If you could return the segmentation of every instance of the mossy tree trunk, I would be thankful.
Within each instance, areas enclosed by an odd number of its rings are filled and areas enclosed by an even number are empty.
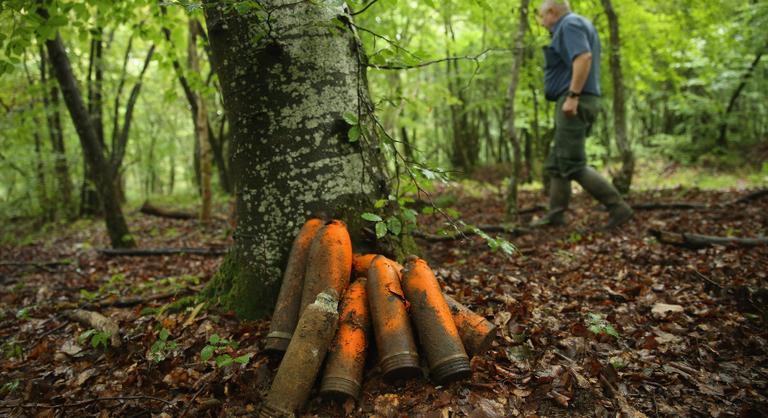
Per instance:
[[[348,225],[353,241],[360,241],[364,224],[359,214],[371,208],[374,200],[387,195],[388,189],[379,147],[375,140],[366,135],[356,142],[348,141],[349,126],[341,116],[346,112],[363,115],[370,106],[364,68],[364,58],[359,41],[348,25],[342,7],[321,3],[266,0],[251,10],[237,10],[214,0],[206,0],[206,19],[215,67],[221,83],[225,109],[231,128],[232,163],[231,172],[235,187],[238,224],[235,233],[235,245],[204,293],[243,318],[256,318],[271,313],[291,242],[306,219],[312,216],[343,219]]]
[[[634,172],[635,158],[631,146],[631,142],[627,130],[627,122],[625,92],[621,58],[621,45],[618,19],[611,0],[601,0],[608,19],[610,38],[610,66],[613,85],[613,102],[614,126],[617,144],[622,162],[621,170],[613,176],[613,185],[622,193],[627,193],[630,189]]]

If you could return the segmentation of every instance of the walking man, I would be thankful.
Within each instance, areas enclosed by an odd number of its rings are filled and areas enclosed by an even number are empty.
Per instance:
[[[613,186],[595,170],[586,164],[585,140],[599,111],[601,93],[599,84],[601,47],[597,32],[591,22],[584,17],[571,12],[568,0],[544,0],[539,9],[540,23],[551,32],[551,43],[544,48],[545,61],[544,84],[546,99],[556,103],[554,144],[544,166],[550,176],[549,207],[548,213],[533,225],[565,225],[565,213],[569,204],[571,192],[570,180],[574,180],[592,196],[607,207],[610,215],[605,229],[611,229],[625,223],[633,216],[633,212]]]

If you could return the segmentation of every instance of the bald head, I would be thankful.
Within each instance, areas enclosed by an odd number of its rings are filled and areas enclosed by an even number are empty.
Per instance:
[[[562,16],[571,11],[568,0],[544,0],[539,7],[539,11],[540,21],[542,25],[550,29]]]
[[[543,0],[539,8],[540,11],[551,8],[559,10],[564,13],[570,11],[570,6],[568,0]]]

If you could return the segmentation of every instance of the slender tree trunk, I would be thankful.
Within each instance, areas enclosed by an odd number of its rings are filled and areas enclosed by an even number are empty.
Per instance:
[[[621,47],[618,18],[614,10],[611,0],[601,0],[607,15],[610,34],[610,66],[613,83],[613,103],[614,125],[617,145],[622,161],[621,169],[613,178],[613,183],[620,192],[627,193],[630,189],[634,172],[635,160],[627,130],[626,103],[623,75],[621,65]]]
[[[107,229],[113,247],[132,247],[136,245],[129,231],[119,203],[111,170],[104,156],[96,131],[84,104],[60,35],[57,33],[55,40],[46,40],[46,47],[63,95],[79,137],[85,159],[98,175],[94,180],[103,205]],[[48,12],[42,8],[37,11],[44,19],[48,19]]]
[[[728,145],[727,136],[728,120],[732,111],[734,108],[738,98],[757,67],[762,57],[768,49],[768,45],[766,45],[756,54],[755,58],[748,69],[742,76],[739,84],[732,94],[727,107],[723,115],[721,120],[717,145],[720,147],[724,148]]]
[[[212,197],[211,184],[212,159],[211,150],[208,135],[208,118],[207,111],[204,99],[201,94],[195,94],[195,98],[197,111],[195,117],[194,131],[200,152],[200,180],[201,200],[200,221],[207,223],[211,221],[211,201]],[[197,40],[199,24],[193,19],[189,19],[189,26],[188,61],[190,71],[196,73],[200,73],[200,67],[197,49]]]
[[[103,28],[99,25],[92,36],[87,83],[88,89],[88,112],[99,142],[102,148],[105,146],[104,139],[103,110],[103,63],[102,59],[103,49]],[[99,194],[95,186],[95,178],[99,175],[89,163],[84,158],[84,175],[81,190],[81,199],[80,212],[81,216],[99,216],[102,212],[102,204],[99,200]]]
[[[350,28],[333,26],[332,21],[344,13],[342,7],[324,3],[267,0],[260,2],[270,19],[268,26],[254,13],[239,14],[216,0],[207,0],[205,10],[214,64],[221,83],[225,110],[228,116],[233,151],[232,172],[234,178],[238,221],[235,233],[235,245],[205,292],[242,317],[259,317],[271,312],[291,242],[306,219],[311,216],[341,219],[347,223],[354,242],[363,243],[363,227],[367,226],[359,215],[370,209],[374,200],[388,194],[382,158],[376,138],[365,135],[356,142],[347,140],[349,128],[341,118],[344,111],[358,114],[362,124],[367,126],[372,108],[368,95],[362,47]]]
[[[222,120],[218,136],[215,134],[211,125],[211,119],[208,118],[207,133],[213,158],[219,174],[219,181],[223,191],[229,194],[233,194],[233,183],[231,178],[229,158],[225,158],[226,152],[226,145],[228,137],[225,134],[224,127],[225,121]],[[197,101],[194,93],[184,73],[182,66],[178,59],[174,56],[172,63],[174,70],[181,85],[190,108],[193,124],[197,122]],[[200,185],[199,162],[199,141],[195,142],[193,169],[195,173],[195,180],[197,185]],[[172,49],[176,49],[171,36],[171,31],[167,26],[163,26],[162,31],[167,42],[171,45]],[[167,15],[167,7],[161,4],[160,9],[163,16]],[[198,26],[199,33],[204,34],[200,23],[196,20],[194,21]],[[208,54],[208,43],[206,38],[206,51]]]
[[[476,164],[478,156],[477,141],[477,135],[472,132],[469,125],[468,113],[466,107],[467,101],[461,85],[459,69],[457,60],[448,60],[446,64],[446,73],[449,91],[451,95],[457,98],[459,103],[449,105],[452,131],[451,163],[453,167],[458,169],[465,173],[470,173]],[[455,38],[450,16],[446,16],[444,26],[445,38],[455,42]],[[450,48],[446,43],[446,57],[453,57]]]
[[[72,205],[72,187],[66,155],[65,146],[61,123],[60,113],[59,94],[57,86],[53,83],[49,86],[48,78],[49,72],[53,68],[48,68],[46,55],[42,44],[39,49],[40,61],[40,72],[41,82],[43,86],[43,101],[46,111],[46,121],[54,157],[54,170],[58,192],[58,206],[61,210],[65,219],[72,219],[74,216]]]
[[[37,181],[37,185],[36,190],[43,219],[47,222],[53,220],[53,209],[49,201],[46,184],[45,168],[40,131],[41,125],[36,112],[34,108],[30,108],[34,125],[32,132],[34,143],[34,147],[36,159],[36,170],[35,174]],[[35,83],[31,74],[28,68],[25,60],[23,64],[28,83],[30,89],[32,89]]]
[[[529,0],[522,0],[520,8],[518,31],[515,39],[514,52],[514,59],[511,74],[511,80],[507,90],[506,107],[504,120],[506,124],[506,131],[508,142],[512,145],[513,155],[513,173],[511,178],[507,197],[506,208],[507,217],[511,219],[517,219],[518,201],[518,187],[521,180],[521,152],[520,141],[515,128],[515,97],[525,53],[524,44],[526,30],[528,23],[528,16]]]

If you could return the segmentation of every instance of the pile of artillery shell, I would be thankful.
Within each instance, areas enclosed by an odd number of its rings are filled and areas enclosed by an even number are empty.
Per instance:
[[[321,396],[344,399],[358,397],[362,386],[366,357],[374,345],[378,356],[377,364],[384,379],[390,381],[421,376],[420,354],[425,357],[431,380],[440,385],[467,378],[471,375],[469,358],[489,349],[497,328],[489,321],[443,293],[433,272],[424,260],[411,256],[405,266],[378,254],[353,255],[351,241],[344,222],[336,220],[325,223],[318,219],[310,219],[301,229],[293,244],[265,345],[265,351],[284,355],[272,386],[259,415],[263,417],[294,416],[307,401],[324,362],[320,391]]]

